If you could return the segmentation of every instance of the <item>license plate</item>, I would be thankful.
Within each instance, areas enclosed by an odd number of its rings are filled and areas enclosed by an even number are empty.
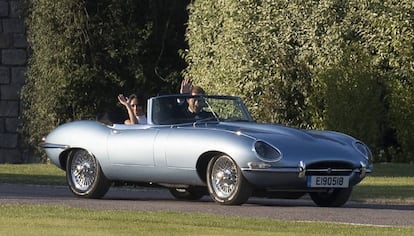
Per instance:
[[[348,188],[349,186],[349,176],[308,176],[307,179],[307,186],[313,188],[324,188],[328,187],[337,188]]]

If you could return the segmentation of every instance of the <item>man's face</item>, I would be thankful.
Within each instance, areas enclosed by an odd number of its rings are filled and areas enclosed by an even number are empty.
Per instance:
[[[196,98],[191,98],[187,99],[187,101],[189,106],[189,110],[194,113],[199,113],[202,109],[204,105],[203,99],[195,97]],[[191,95],[196,96],[194,95],[199,95],[201,94],[192,93]]]

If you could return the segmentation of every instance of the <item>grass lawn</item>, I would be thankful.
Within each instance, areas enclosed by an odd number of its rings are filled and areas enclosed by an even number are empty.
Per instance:
[[[233,235],[241,236],[246,235],[356,235],[366,236],[371,235],[414,235],[414,227],[385,227],[309,222],[297,222],[241,217],[220,216],[216,215],[187,213],[161,212],[119,211],[108,211],[74,208],[58,206],[36,206],[22,205],[18,206],[0,205],[0,235],[23,235],[27,236],[34,235],[158,235]]]
[[[66,184],[65,176],[65,172],[55,166],[51,164],[0,164],[0,183],[18,183],[27,184],[50,185],[62,185]]]
[[[407,203],[414,204],[414,165],[404,164],[399,164],[383,163],[374,165],[374,172],[353,189],[352,200],[360,200],[381,201],[379,202],[398,204],[398,203],[405,204]]]

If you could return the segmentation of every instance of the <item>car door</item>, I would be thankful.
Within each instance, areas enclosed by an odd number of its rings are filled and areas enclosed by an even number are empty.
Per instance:
[[[190,126],[189,127],[175,128],[174,127],[168,136],[168,139],[165,146],[166,158],[166,163],[169,168],[195,169],[197,160],[200,155],[209,150],[214,150],[216,141],[215,142],[216,137],[207,129],[201,129]]]
[[[145,166],[152,167],[155,165],[154,160],[154,140],[159,130],[154,128],[148,127],[141,127],[140,125],[128,126],[124,126],[120,125],[112,129],[111,133],[108,137],[108,143],[107,147],[108,152],[108,156],[112,165],[126,165]]]

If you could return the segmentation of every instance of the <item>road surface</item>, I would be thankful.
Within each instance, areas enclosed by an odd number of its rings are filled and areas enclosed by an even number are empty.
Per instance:
[[[83,199],[74,196],[66,186],[29,185],[13,184],[0,184],[0,204],[60,205],[81,208],[86,208],[108,210],[164,211],[185,212],[191,212],[248,217],[269,218],[278,220],[301,221],[315,221],[370,225],[393,226],[409,226],[414,227],[414,205],[388,205],[373,203],[363,203],[349,202],[344,206],[339,208],[321,207],[316,207],[313,202],[305,198],[297,200],[286,200],[251,198],[247,203],[240,206],[226,206],[215,203],[207,196],[198,201],[183,201],[175,200],[166,189],[154,188],[111,188],[103,199]]]

